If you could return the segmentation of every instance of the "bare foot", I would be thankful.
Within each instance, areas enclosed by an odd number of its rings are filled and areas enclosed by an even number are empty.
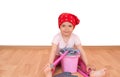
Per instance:
[[[106,72],[106,70],[108,69],[104,68],[96,71],[91,71],[90,76],[91,77],[101,77],[105,76]]]

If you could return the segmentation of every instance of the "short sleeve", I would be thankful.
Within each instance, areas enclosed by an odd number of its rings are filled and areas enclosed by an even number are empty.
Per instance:
[[[54,36],[52,42],[54,44],[58,45],[59,39],[59,35],[58,34]]]
[[[75,45],[81,45],[81,43],[80,39],[76,34],[74,38],[75,40]]]

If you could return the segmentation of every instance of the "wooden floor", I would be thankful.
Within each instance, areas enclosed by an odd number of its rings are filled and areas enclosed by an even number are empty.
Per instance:
[[[41,70],[47,62],[48,61],[48,57],[50,52],[50,46],[0,46],[0,77],[45,77],[43,71],[41,71]],[[86,52],[88,59],[90,64],[94,65],[97,69],[103,68],[105,66],[109,67],[110,73],[111,74],[107,77],[120,77],[120,46],[113,47],[113,46],[106,47],[102,46],[85,46],[83,47]],[[56,72],[57,73],[61,72],[61,70],[59,69],[57,69]]]

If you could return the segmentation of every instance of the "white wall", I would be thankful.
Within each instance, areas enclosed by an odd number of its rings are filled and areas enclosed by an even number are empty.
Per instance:
[[[64,12],[68,12],[73,13],[79,17],[81,21],[79,25],[75,27],[74,33],[78,34],[80,37],[81,41],[83,45],[120,45],[120,32],[119,28],[120,24],[120,1],[118,0],[0,0],[0,45],[51,45],[51,42],[54,35],[59,32],[58,26],[57,19],[60,13]]]

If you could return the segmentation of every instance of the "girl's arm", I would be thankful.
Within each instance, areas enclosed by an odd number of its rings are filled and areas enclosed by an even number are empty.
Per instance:
[[[56,54],[57,46],[56,44],[52,44],[51,52],[49,58],[49,62],[50,64],[53,63],[54,59]]]
[[[76,49],[79,49],[81,54],[82,55],[80,55],[85,64],[88,65],[88,62],[86,54],[82,46],[80,45],[75,46],[78,48]]]
[[[46,74],[50,72],[52,68],[51,68],[51,64],[53,64],[54,58],[55,58],[55,53],[56,53],[57,45],[54,44],[52,44],[50,55],[49,57],[48,63],[46,64],[43,69],[44,69],[44,71]],[[51,75],[53,75],[51,74]],[[51,77],[52,77],[52,76]]]

